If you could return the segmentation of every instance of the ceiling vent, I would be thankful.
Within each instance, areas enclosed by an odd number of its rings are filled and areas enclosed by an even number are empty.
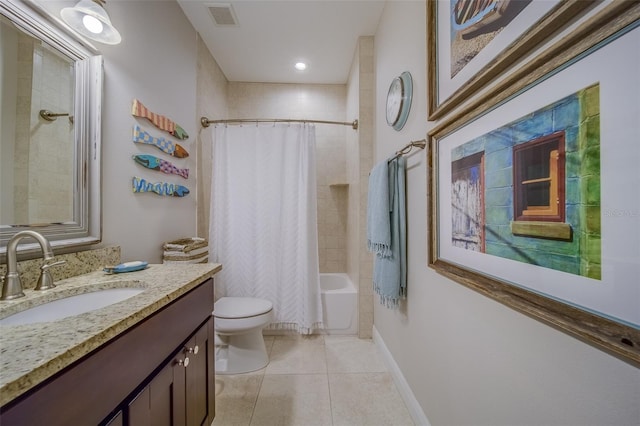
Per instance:
[[[234,26],[238,25],[233,8],[231,4],[219,3],[207,5],[209,12],[212,17],[215,24],[221,26]]]

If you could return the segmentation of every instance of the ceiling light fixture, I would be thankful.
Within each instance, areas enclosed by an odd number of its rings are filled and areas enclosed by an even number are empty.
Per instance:
[[[121,43],[121,38],[120,34],[112,24],[110,19],[104,8],[105,0],[80,0],[75,6],[62,9],[61,12],[62,19],[73,29],[84,36],[90,39],[101,43],[113,45]]]
[[[300,71],[304,71],[307,67],[306,63],[301,62],[297,62],[295,65],[295,68]]]

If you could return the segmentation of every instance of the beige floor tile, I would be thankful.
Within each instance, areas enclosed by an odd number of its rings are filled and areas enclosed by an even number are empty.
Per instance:
[[[268,375],[264,377],[251,422],[251,426],[328,426],[332,424],[328,381],[327,374]]]
[[[406,408],[372,341],[359,339],[354,336],[340,336],[320,335],[304,336],[293,335],[265,335],[265,343],[270,354],[270,364],[265,368],[255,372],[238,375],[216,376],[216,416],[213,426],[314,426],[382,426],[387,425],[408,426],[413,424]]]
[[[339,372],[350,373],[373,372],[386,372],[387,369],[383,362],[373,341],[369,339],[360,339],[352,337],[336,336],[325,336],[325,344],[328,373]]]
[[[270,354],[273,345],[274,339],[275,341],[275,336],[263,336],[267,353]]]
[[[260,387],[263,377],[262,375],[218,375],[216,378],[216,413],[213,426],[249,426],[254,408],[259,393]]]
[[[265,342],[268,351],[274,340],[275,338],[275,336],[271,335],[263,335],[263,338]]]
[[[302,335],[298,333],[294,332],[282,332],[278,334],[270,334],[264,335],[266,341],[267,338],[278,340],[288,340],[302,342],[309,342],[324,343],[324,335],[320,334]]]
[[[265,374],[313,374],[319,373],[326,374],[327,368],[323,336],[315,336],[312,338],[301,338],[281,337],[279,336],[274,339],[270,355],[270,362],[266,369]]]
[[[389,373],[363,373],[343,374],[328,374],[331,399],[333,426],[405,426],[414,425],[406,407],[397,390]]]

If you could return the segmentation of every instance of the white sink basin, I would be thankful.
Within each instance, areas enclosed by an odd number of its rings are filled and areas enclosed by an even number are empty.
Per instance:
[[[34,323],[54,321],[99,309],[127,299],[143,292],[144,288],[116,288],[112,289],[104,289],[67,297],[41,304],[9,316],[0,320],[0,325],[21,325]]]

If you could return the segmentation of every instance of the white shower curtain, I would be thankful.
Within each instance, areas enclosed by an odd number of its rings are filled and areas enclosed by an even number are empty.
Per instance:
[[[269,328],[294,330],[306,335],[322,327],[322,310],[320,296],[317,234],[316,189],[315,126],[305,124],[270,124],[238,126],[216,125],[214,141],[210,233],[210,251],[212,260],[222,264],[223,270],[215,276],[216,295],[225,296],[258,297],[272,301],[274,308],[274,321]]]

